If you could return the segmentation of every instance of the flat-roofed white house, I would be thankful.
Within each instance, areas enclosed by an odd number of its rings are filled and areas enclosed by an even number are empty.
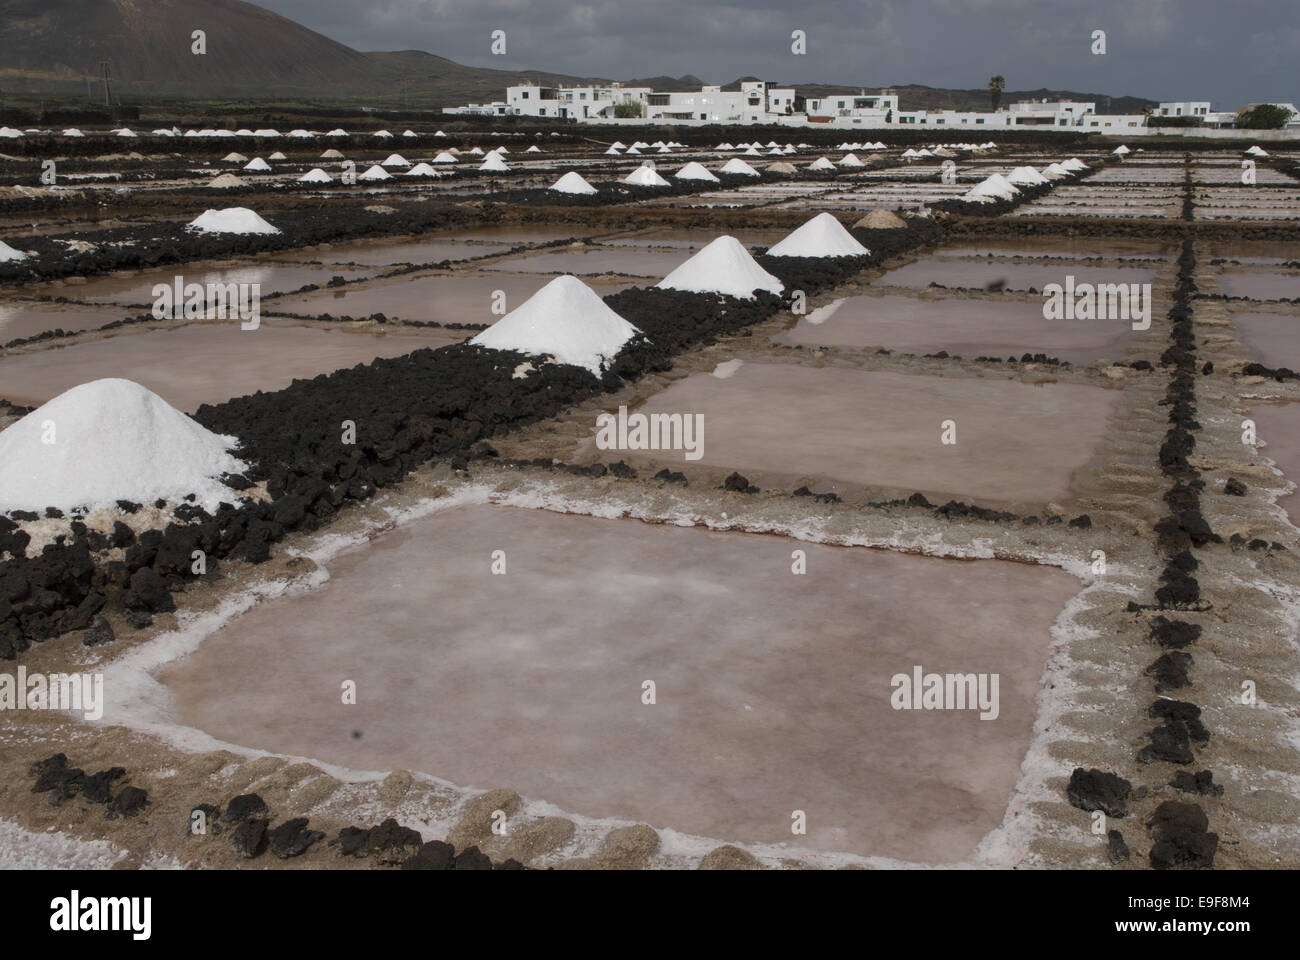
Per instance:
[[[1160,102],[1158,107],[1152,114],[1164,117],[1192,117],[1205,119],[1211,112],[1211,101],[1174,101],[1172,102]]]

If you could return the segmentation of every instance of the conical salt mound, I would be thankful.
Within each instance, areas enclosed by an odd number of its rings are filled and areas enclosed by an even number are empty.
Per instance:
[[[864,162],[859,159],[855,154],[849,153],[838,162],[840,166],[851,167],[860,167],[865,166]]]
[[[248,158],[237,152],[232,152],[222,158],[223,162],[234,163],[248,163]]]
[[[393,153],[380,163],[380,166],[387,167],[410,167],[411,163],[399,154]]]
[[[259,157],[255,157],[244,165],[243,169],[251,171],[268,171],[272,169],[265,160]]]
[[[326,150],[320,155],[320,159],[343,159],[344,155],[336,149],[331,148]]]
[[[906,222],[901,218],[891,211],[880,208],[875,208],[854,224],[854,228],[879,229],[895,229],[906,228]]]
[[[1043,168],[1040,172],[1046,179],[1053,180],[1063,179],[1071,175],[1071,171],[1064,167],[1059,163],[1054,162]]]
[[[571,194],[585,194],[590,195],[598,193],[597,189],[584,179],[581,175],[574,171],[566,173],[547,189],[559,192]]]
[[[415,165],[404,175],[409,176],[439,177],[444,175],[427,163],[421,162]]]
[[[391,179],[391,175],[380,165],[373,165],[357,177],[361,180],[374,181]]]
[[[696,180],[703,180],[715,182],[719,182],[717,177],[701,164],[697,162],[693,161],[686,164],[677,171],[674,175],[675,179]]]
[[[1006,177],[1008,182],[1018,185],[1036,185],[1048,182],[1047,178],[1030,166],[1021,166],[1013,169]]]
[[[579,366],[599,375],[606,364],[640,331],[609,308],[591,288],[574,276],[566,275],[553,280],[517,308],[469,341],[484,347],[553,357],[559,362]]]
[[[729,174],[742,174],[748,176],[759,176],[759,172],[747,162],[738,157],[733,157],[725,163],[719,172]]]
[[[10,246],[3,241],[0,241],[0,263],[19,261],[27,258],[27,254]]]
[[[238,443],[236,438],[212,433],[144,387],[125,379],[100,379],[67,390],[0,433],[0,511],[111,507],[119,500],[150,503],[158,499],[177,501],[192,493],[200,505],[212,512],[222,500],[233,502],[238,495],[217,480],[224,473],[241,473],[248,467],[227,451]]]
[[[670,186],[669,182],[657,173],[653,168],[646,166],[640,166],[621,181],[631,185],[654,187],[665,187]]]
[[[755,289],[779,294],[783,289],[781,281],[763,269],[753,258],[741,243],[733,237],[724,235],[711,242],[656,285],[660,288],[700,293],[718,293],[746,299],[752,299]]]
[[[453,164],[458,162],[456,157],[447,151],[441,151],[437,155],[431,162],[434,163],[442,163]]]
[[[325,183],[332,182],[332,178],[322,168],[314,168],[297,179],[297,182],[308,183]]]
[[[815,171],[834,171],[836,168],[834,163],[830,161],[827,157],[823,156],[814,161],[808,165],[807,169]]]
[[[1120,145],[1112,151],[1113,154],[1122,156],[1127,154],[1132,151],[1125,145]]]
[[[820,257],[867,256],[871,252],[856,240],[842,225],[837,218],[828,212],[823,212],[806,222],[768,250],[768,255],[786,257]]]
[[[250,209],[241,207],[219,209],[209,209],[188,224],[186,228],[209,233],[260,234],[277,234],[281,232]]]
[[[502,158],[500,154],[494,152],[488,154],[484,162],[479,166],[478,170],[489,171],[508,171],[510,168]]]
[[[1060,164],[1063,168],[1072,172],[1077,172],[1088,169],[1087,165],[1076,157],[1072,157]]]
[[[1021,191],[1000,174],[994,173],[963,195],[963,199],[981,202],[989,202],[995,200],[1010,200]]]
[[[245,186],[245,181],[233,174],[225,173],[213,178],[208,184],[209,188],[222,189],[227,189]]]
[[[797,173],[797,170],[793,164],[785,161],[778,161],[768,165],[766,169],[767,173],[792,175]]]

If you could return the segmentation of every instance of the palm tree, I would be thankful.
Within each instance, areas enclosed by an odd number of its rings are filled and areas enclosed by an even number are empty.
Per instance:
[[[1005,78],[1001,75],[996,75],[990,78],[988,85],[991,98],[992,110],[996,111],[999,106],[1002,92],[1005,88]]]

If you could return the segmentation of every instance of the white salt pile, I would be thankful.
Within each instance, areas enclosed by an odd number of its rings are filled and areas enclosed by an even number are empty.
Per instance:
[[[724,235],[714,240],[677,268],[655,286],[661,288],[700,293],[718,293],[751,300],[756,289],[778,294],[784,289],[781,281],[763,269],[753,258],[741,243],[733,237]]]
[[[253,171],[270,171],[271,169],[268,163],[263,159],[259,157],[255,157],[244,165],[243,169]]]
[[[861,167],[866,165],[854,154],[850,152],[838,162],[840,166],[851,167]]]
[[[287,159],[285,154],[279,151],[277,151],[271,154],[270,154],[268,159],[277,161],[281,161]]]
[[[611,146],[603,153],[606,155],[613,155],[615,156],[620,155],[620,151],[616,146]]]
[[[1269,155],[1263,148],[1258,145],[1253,145],[1243,152],[1260,157],[1265,157]]]
[[[591,288],[574,276],[566,275],[553,280],[513,311],[468,342],[493,349],[518,351],[529,354],[554,357],[557,362],[581,366],[598,376],[607,364],[639,330],[609,308]]]
[[[320,159],[343,159],[344,155],[336,149],[329,149],[320,154]]]
[[[652,167],[642,165],[628,175],[622,182],[632,185],[654,187],[663,187],[670,186],[669,182],[657,173]]]
[[[1070,176],[1072,172],[1059,163],[1053,162],[1040,171],[1045,178],[1052,180],[1058,180]]]
[[[376,132],[371,135],[378,138],[390,138],[393,136],[388,130],[384,129]]]
[[[599,191],[574,170],[566,173],[547,189],[554,191],[571,194],[595,194]]]
[[[791,175],[797,173],[797,170],[793,164],[783,161],[770,163],[766,168],[766,172],[770,173]]]
[[[835,170],[835,164],[826,157],[822,156],[808,165],[807,169],[817,171],[831,171]]]
[[[473,155],[483,155],[484,151],[478,146],[475,146],[469,150],[469,153]]]
[[[621,150],[627,149],[627,145],[624,144],[620,141],[615,141],[610,147]]]
[[[391,175],[379,165],[372,165],[363,173],[359,175],[357,179],[371,181],[379,181],[391,179]]]
[[[14,262],[26,259],[27,254],[12,247],[3,241],[0,241],[0,263],[7,262]]]
[[[491,153],[479,167],[479,170],[500,172],[510,170],[510,168],[505,162],[499,154]]]
[[[413,131],[408,129],[403,132],[402,136],[405,138],[416,138],[417,134]]]
[[[314,168],[296,180],[297,182],[312,183],[323,183],[332,182],[330,175],[320,168]]]
[[[900,155],[904,158],[910,159],[915,158],[919,155],[917,151],[912,148],[908,148]]]
[[[1048,182],[1046,178],[1031,166],[1015,167],[1007,176],[1006,180],[1012,184],[1021,185],[1036,185]]]
[[[632,144],[632,148],[635,148],[639,150],[649,148],[651,145],[643,141],[637,140]]]
[[[756,156],[761,156],[761,153],[755,146],[751,146],[744,151],[745,155]]]
[[[313,138],[315,134],[305,129],[298,128],[290,131],[288,135],[291,138]]]
[[[447,136],[442,130],[437,130],[434,135],[435,137],[444,138]]]
[[[92,509],[114,506],[118,499],[147,503],[160,499],[176,502],[193,493],[198,504],[213,512],[221,501],[233,502],[238,495],[217,480],[224,473],[242,473],[248,467],[227,451],[238,443],[236,438],[210,432],[141,385],[124,379],[100,379],[67,390],[0,433],[0,510],[41,510],[50,506],[65,510],[83,506]]]
[[[422,162],[415,165],[404,175],[411,176],[440,177],[444,175],[427,163]]]
[[[276,130],[272,128],[262,128],[252,132],[252,135],[256,137],[271,138],[277,138],[282,135]]]
[[[701,164],[697,162],[693,161],[686,164],[675,173],[674,177],[678,179],[689,180],[702,180],[716,182],[720,182],[717,177]]]
[[[719,379],[728,379],[734,376],[734,375],[745,362],[741,359],[733,359],[728,361],[718,362],[712,372],[712,376]]]
[[[453,164],[458,162],[456,157],[447,151],[443,151],[438,153],[432,161],[434,163],[448,163]]]
[[[634,146],[628,148],[626,152],[629,155],[639,155],[642,150],[634,145]]]
[[[1061,166],[1065,169],[1072,172],[1076,172],[1088,169],[1087,165],[1076,157],[1071,158],[1062,162]]]
[[[115,132],[120,137],[135,138],[136,134],[128,128],[123,128]]]
[[[881,208],[875,208],[853,225],[857,228],[878,229],[895,229],[906,228],[907,224],[904,220],[891,211]]]
[[[728,142],[722,142],[717,145],[714,149],[717,151],[731,150],[734,149],[733,145]]]
[[[964,200],[979,202],[991,202],[995,200],[1009,200],[1021,192],[1000,174],[994,173],[963,195]]]
[[[223,162],[234,163],[248,163],[248,158],[237,152],[231,152],[222,158]]]
[[[855,239],[831,213],[823,212],[806,222],[768,250],[769,256],[810,257],[866,256],[871,252]]]
[[[328,137],[344,137],[348,136],[347,132],[340,128],[335,128],[324,135]]]
[[[1121,156],[1125,155],[1131,152],[1129,148],[1124,145],[1120,145],[1111,153]]]
[[[399,154],[394,153],[388,156],[385,160],[381,161],[380,166],[385,167],[410,167],[412,164]]]
[[[755,177],[759,176],[759,172],[753,167],[745,161],[738,157],[732,157],[718,172],[730,174],[738,174]]]
[[[84,137],[84,133],[76,128],[69,128],[62,131],[62,135],[66,137]]]
[[[525,152],[528,153],[538,153],[542,152],[538,146],[534,144],[529,147]]]
[[[224,173],[209,181],[208,187],[218,189],[228,189],[245,186],[245,181],[233,174],[228,173]]]
[[[250,209],[241,207],[219,209],[209,209],[188,224],[186,228],[208,233],[261,234],[277,234],[281,232]]]

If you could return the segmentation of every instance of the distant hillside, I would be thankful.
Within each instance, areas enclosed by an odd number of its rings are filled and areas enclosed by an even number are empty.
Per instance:
[[[504,70],[462,65],[444,57],[416,50],[362,53],[244,0],[0,0],[0,89],[11,92],[56,93],[103,102],[102,65],[107,62],[115,101],[134,102],[159,98],[351,101],[356,105],[436,108],[502,99],[507,85],[529,82],[549,85],[604,84],[610,80],[533,70]],[[990,104],[987,90],[947,90],[915,85],[896,87],[904,109],[984,109]],[[1095,100],[1103,111],[1134,112],[1154,102],[1132,97],[1106,98],[1100,95],[1063,91],[1005,91],[1002,103],[1033,97]],[[697,76],[628,79],[625,84],[665,91],[697,90],[703,83]],[[857,92],[857,87],[794,84],[805,97]],[[197,28],[206,31],[207,54],[191,53],[191,32]]]

